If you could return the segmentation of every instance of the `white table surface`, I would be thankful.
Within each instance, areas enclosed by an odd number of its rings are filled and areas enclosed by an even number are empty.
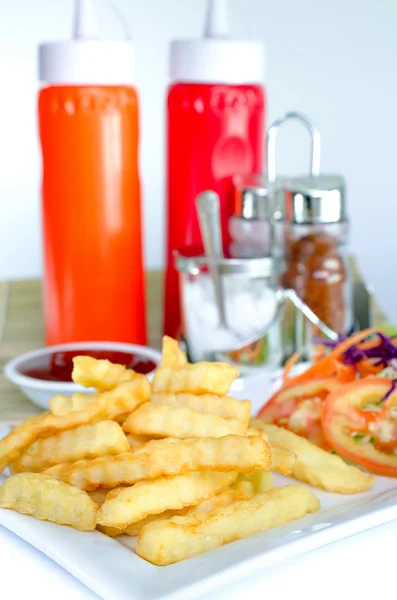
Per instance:
[[[240,585],[235,585],[203,599],[235,600],[243,598],[250,600],[282,600],[287,599],[322,600],[330,598],[341,600],[373,600],[396,597],[395,586],[397,525],[397,521],[336,543],[288,562],[270,572],[260,573],[254,579],[242,581]],[[10,532],[0,526],[0,597],[9,600],[24,600],[29,598],[47,600],[99,600],[97,596],[80,583],[55,563]]]

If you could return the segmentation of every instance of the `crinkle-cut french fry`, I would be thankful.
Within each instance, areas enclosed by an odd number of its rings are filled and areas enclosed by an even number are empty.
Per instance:
[[[294,452],[296,459],[292,471],[292,476],[297,479],[330,492],[348,494],[361,492],[371,487],[376,479],[371,475],[362,471],[356,467],[348,465],[338,456],[325,451],[311,443],[306,439],[287,430],[273,425],[263,423],[264,428],[270,443]]]
[[[285,448],[270,444],[272,455],[272,470],[278,471],[286,475],[291,475],[296,461],[296,454]],[[269,439],[264,429],[264,422],[258,419],[250,419],[250,426],[247,431],[247,436],[259,435],[269,443]]]
[[[250,498],[256,493],[267,491],[272,487],[271,482],[271,473],[262,471],[249,475],[239,475],[237,480],[231,486],[209,498],[192,507],[189,506],[179,510],[168,510],[159,514],[149,515],[145,518],[137,522],[132,523],[123,529],[98,525],[97,528],[110,537],[116,537],[120,535],[137,536],[145,525],[154,521],[160,520],[169,519],[175,516],[192,515],[208,512],[235,502]],[[103,497],[103,488],[101,490],[99,506],[103,504],[102,497],[106,498],[107,493]],[[268,478],[265,487],[264,476],[270,476],[270,486]],[[96,501],[94,494],[96,492],[89,492],[89,495]],[[261,476],[256,479],[256,475]]]
[[[130,433],[126,435],[126,436],[130,449],[133,451],[140,447],[144,445],[153,439],[153,437],[140,435]]]
[[[145,375],[137,375],[133,381],[123,384],[119,394],[115,390],[100,395],[97,400],[88,404],[82,410],[70,412],[62,416],[56,416],[46,413],[25,421],[14,429],[5,437],[0,440],[0,473],[10,464],[16,461],[23,450],[39,438],[47,436],[83,425],[105,420],[112,420],[119,416],[128,414],[141,404],[149,399],[150,393],[150,385]]]
[[[97,517],[97,524],[114,527],[123,528],[130,524],[141,520],[150,514],[158,514],[168,510],[178,510],[190,505],[194,505],[214,495],[229,486],[237,478],[238,472],[220,473],[209,471],[201,471],[199,472],[190,472],[186,474],[174,477],[162,477],[150,482],[145,481],[119,491],[109,493],[105,502],[101,507]]]
[[[251,498],[254,494],[253,486],[249,480],[238,480],[228,488],[206,500],[191,508],[187,514],[190,515],[197,515],[211,512],[216,509],[227,506],[237,501],[245,500]]]
[[[97,505],[99,508],[106,500],[106,498],[109,492],[121,489],[126,486],[120,486],[111,489],[107,488],[98,488],[94,490],[87,492],[90,497]]]
[[[264,430],[259,428],[250,426],[247,430],[247,435],[250,436],[261,436],[265,439],[267,440],[268,439],[266,434]],[[250,425],[252,421],[252,419],[251,418],[250,421]]]
[[[108,536],[108,537],[115,538],[119,536],[124,534],[124,530],[119,528],[114,527],[110,527],[97,524],[96,527],[100,532]]]
[[[143,519],[137,522],[133,523],[122,529],[114,527],[110,527],[102,525],[97,524],[97,529],[103,533],[110,537],[116,537],[120,535],[137,536],[143,527],[149,523],[156,520],[173,518],[173,516],[186,515],[191,507],[187,507],[180,510],[168,510],[163,512],[159,514],[149,515]]]
[[[39,472],[59,463],[71,463],[83,459],[92,459],[104,455],[115,455],[129,451],[129,444],[121,427],[115,421],[102,421],[94,424],[83,425],[73,429],[60,432],[50,437],[39,439],[26,449],[12,467],[13,473],[24,472]]]
[[[80,410],[90,403],[98,399],[98,393],[90,394],[84,394],[79,392],[75,392],[72,396],[67,396],[59,394],[54,397],[50,399],[49,404],[51,413],[56,416],[62,416],[72,411]]]
[[[0,487],[0,507],[14,510],[20,513],[30,515],[41,520],[47,520],[62,525],[70,525],[77,529],[85,531],[95,530],[98,506],[92,501],[86,492],[65,484],[40,473],[23,473],[9,477]]]
[[[155,520],[168,519],[176,516],[198,514],[206,512],[210,512],[216,508],[228,505],[236,501],[250,498],[255,494],[254,486],[249,479],[249,475],[246,479],[240,479],[240,474],[237,481],[228,488],[192,507],[189,506],[179,510],[168,510],[162,513],[155,515],[148,515],[145,519],[129,525],[123,530],[121,530],[123,534],[131,536],[137,536],[145,525]],[[120,530],[118,530],[116,535],[120,535]]]
[[[256,493],[255,486],[250,480],[250,476],[239,475],[238,479],[228,488],[192,507],[189,506],[179,510],[168,510],[159,514],[149,515],[145,518],[129,525],[124,529],[115,528],[97,525],[97,528],[104,533],[111,537],[115,537],[119,535],[137,536],[145,525],[156,520],[169,519],[175,516],[198,514],[211,511],[222,506],[226,506],[238,500],[248,499]]]
[[[175,408],[186,407],[199,412],[206,413],[210,413],[226,419],[233,418],[241,420],[247,427],[251,410],[251,402],[247,400],[240,401],[227,396],[221,397],[210,394],[197,395],[190,393],[180,393],[176,394],[166,393],[154,393],[151,397],[151,403],[157,405],[167,405]]]
[[[177,437],[181,438],[202,437],[218,437],[230,434],[244,435],[246,432],[246,426],[243,422],[236,419],[224,419],[216,415],[205,413],[200,413],[189,408],[184,407],[176,408],[165,405],[154,405],[150,402],[145,405],[140,407],[129,416],[123,424],[124,431],[131,433],[147,435],[154,437]]]
[[[296,461],[296,455],[288,449],[284,448],[274,445],[270,445],[271,451],[271,470],[280,472],[285,475],[291,475],[293,471]]]
[[[271,471],[256,471],[255,473],[247,474],[240,474],[238,479],[236,483],[240,480],[248,480],[254,492],[255,493],[262,493],[270,490],[273,486],[273,477]]]
[[[168,336],[163,336],[162,345],[162,355],[161,366],[164,367],[172,367],[170,368],[185,366],[187,363],[186,353],[181,350],[180,345],[178,341]]]
[[[98,489],[88,492],[87,492],[90,497],[97,505],[99,507],[105,502],[107,494],[109,493],[110,489],[108,488],[96,488]]]
[[[210,362],[201,362],[194,364],[188,364],[177,368],[173,367],[161,367],[156,370],[153,378],[152,389],[154,393],[163,392],[173,393],[184,392],[188,392],[196,394],[203,394],[207,393],[222,396],[226,395],[229,390],[232,383],[239,375],[239,370],[235,367],[226,363]]]
[[[251,417],[249,421],[249,430],[259,430],[261,431],[263,436],[267,436],[266,432],[264,428],[264,423],[262,420],[255,417]]]
[[[168,520],[155,521],[145,526],[139,534],[136,551],[139,556],[156,565],[163,566],[171,564],[202,553],[238,539],[258,533],[294,520],[319,509],[319,501],[307,488],[295,485],[278,488],[274,488],[267,492],[255,495],[250,499],[237,502],[225,507],[217,509],[209,513],[174,517]]]
[[[73,358],[73,365],[72,378],[74,382],[88,388],[94,388],[100,392],[108,391],[113,389],[121,383],[125,381],[133,380],[138,374],[131,369],[127,369],[124,365],[115,364],[105,359],[96,359],[89,356],[77,356]]]
[[[118,455],[98,458],[91,461],[79,461],[73,464],[57,465],[47,470],[45,473],[82,489],[92,490],[98,487],[115,487],[121,484],[132,484],[138,481],[155,479],[162,476],[175,476],[191,471],[211,470],[221,472],[236,471],[249,473],[269,469],[271,465],[270,446],[261,438],[230,435],[218,438],[207,438],[188,440],[180,440],[168,439],[149,442],[135,451]]]

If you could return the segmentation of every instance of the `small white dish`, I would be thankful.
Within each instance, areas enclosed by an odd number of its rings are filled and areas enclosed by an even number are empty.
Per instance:
[[[23,370],[37,368],[45,357],[57,352],[63,352],[79,350],[98,350],[136,354],[154,362],[158,366],[161,360],[161,352],[152,348],[138,345],[110,342],[81,342],[50,346],[20,355],[6,363],[4,370],[5,377],[19,388],[21,392],[35,404],[48,411],[50,399],[58,394],[69,396],[76,392],[83,391],[87,393],[89,390],[73,382],[65,382],[51,381],[34,378],[23,374]]]

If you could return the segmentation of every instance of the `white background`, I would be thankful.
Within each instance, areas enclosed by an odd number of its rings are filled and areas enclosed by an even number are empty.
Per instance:
[[[312,117],[321,130],[323,139],[323,170],[341,173],[346,177],[352,225],[352,247],[367,278],[390,317],[397,323],[395,259],[397,246],[396,151],[397,127],[395,113],[397,102],[397,2],[393,0],[334,0],[330,2],[314,0],[230,0],[233,29],[236,34],[246,33],[266,41],[267,49],[266,83],[269,99],[268,124],[287,110],[300,110]],[[66,38],[70,36],[73,0],[0,0],[0,279],[38,276],[41,270],[39,199],[40,161],[36,129],[36,47],[40,41]],[[142,119],[141,169],[143,180],[147,266],[158,267],[163,263],[164,163],[164,110],[167,79],[167,46],[171,38],[197,36],[201,34],[205,5],[205,0],[114,0],[124,15],[136,42],[138,65],[137,84],[141,95]],[[305,133],[292,125],[280,135],[280,171],[287,173],[303,171],[308,163]],[[105,33],[112,37],[119,35],[120,29],[105,0],[98,0],[100,18]]]

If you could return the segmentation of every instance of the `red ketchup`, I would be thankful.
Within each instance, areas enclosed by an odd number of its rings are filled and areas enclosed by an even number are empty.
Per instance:
[[[72,359],[76,356],[89,356],[98,359],[106,359],[113,363],[123,365],[139,373],[146,374],[154,370],[157,366],[155,362],[138,354],[117,351],[105,350],[87,350],[58,352],[35,359],[31,367],[28,364],[25,369],[20,369],[21,374],[32,378],[46,381],[67,382],[72,382],[72,376],[73,364]]]
[[[167,245],[165,285],[164,333],[173,337],[178,337],[180,322],[180,303],[178,275],[174,266],[173,252],[183,247],[201,244],[201,239],[195,205],[196,195],[205,190],[212,189],[220,196],[223,239],[227,247],[229,242],[228,221],[233,213],[233,197],[232,176],[236,174],[249,174],[263,171],[263,157],[265,117],[265,92],[261,83],[263,76],[263,44],[256,42],[231,40],[227,35],[227,20],[225,0],[210,1],[205,39],[176,41],[171,45],[171,75],[174,82],[168,90],[168,164]]]

